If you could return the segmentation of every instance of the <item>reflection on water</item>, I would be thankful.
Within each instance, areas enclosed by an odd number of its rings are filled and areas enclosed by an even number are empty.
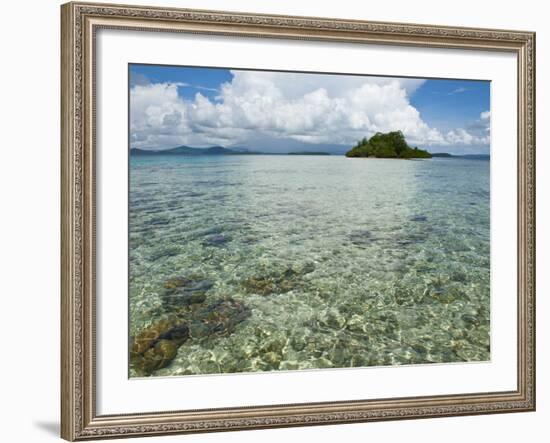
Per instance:
[[[190,329],[189,338],[168,352],[171,358],[147,371],[152,375],[174,375],[447,362],[482,361],[489,359],[489,161],[476,160],[436,159],[421,161],[346,158],[333,156],[241,156],[167,157],[131,158],[130,215],[130,330],[134,337],[159,320],[175,316]],[[130,375],[140,375],[133,367]]]

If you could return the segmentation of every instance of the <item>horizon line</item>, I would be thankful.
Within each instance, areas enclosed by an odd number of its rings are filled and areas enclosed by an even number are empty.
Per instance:
[[[345,153],[334,153],[322,150],[310,150],[312,151],[302,150],[282,152],[271,152],[257,151],[252,148],[242,147],[244,148],[232,148],[221,145],[213,145],[200,147],[185,145],[179,145],[169,148],[150,148],[130,147],[129,151],[136,150],[151,152],[159,152],[159,153],[183,147],[198,150],[204,150],[214,148],[223,148],[237,153],[263,155],[277,155],[302,154],[310,154],[317,153],[325,155],[345,156]],[[480,156],[491,157],[490,153],[475,152],[462,154],[458,154],[442,151],[434,151],[436,152],[427,151],[432,155],[448,155],[456,157],[473,156]]]

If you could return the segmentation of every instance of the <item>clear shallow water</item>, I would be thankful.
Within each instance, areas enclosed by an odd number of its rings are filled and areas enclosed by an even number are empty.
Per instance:
[[[489,216],[489,160],[436,159],[421,161],[370,159],[349,159],[337,156],[249,156],[169,157],[131,157],[130,190],[130,332],[133,337],[150,324],[174,314],[163,296],[167,279],[185,275],[203,285],[205,301],[186,309],[191,311],[229,297],[250,309],[250,314],[226,333],[202,336],[198,334],[181,345],[170,365],[151,373],[156,376],[383,365],[477,361],[489,360],[490,255]],[[139,375],[131,368],[131,376]]]

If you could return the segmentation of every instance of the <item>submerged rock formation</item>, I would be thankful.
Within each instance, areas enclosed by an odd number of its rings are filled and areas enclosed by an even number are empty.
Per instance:
[[[162,368],[168,365],[175,357],[179,346],[185,342],[189,337],[189,329],[186,324],[174,318],[169,319],[163,319],[151,325],[140,332],[134,339],[130,354],[131,364],[140,374],[149,375],[154,371]]]
[[[302,269],[296,270],[290,267],[285,270],[285,271],[268,275],[256,276],[249,277],[242,282],[242,286],[247,292],[260,295],[281,294],[289,292],[298,286],[302,277],[306,274],[313,272],[315,268],[313,264],[310,263],[305,265]]]
[[[164,291],[161,295],[165,308],[171,310],[202,303],[206,300],[206,292],[213,287],[214,282],[199,275],[192,274],[192,275],[176,277],[168,279],[164,285]]]
[[[206,292],[213,286],[213,282],[198,275],[189,275],[170,278],[164,284],[164,291],[161,295],[165,309],[170,312],[169,317],[161,319],[140,331],[133,339],[130,354],[131,367],[140,375],[148,376],[157,370],[168,366],[176,356],[180,346],[188,340],[204,339],[214,335],[221,336],[227,336],[234,332],[236,326],[248,318],[251,314],[251,310],[242,302],[228,297],[220,298],[209,303],[205,304],[207,297]]]
[[[234,332],[236,326],[251,315],[251,310],[242,302],[229,298],[221,299],[215,301],[203,308],[201,307],[189,315],[189,325],[192,338],[205,338],[214,334],[226,336]]]

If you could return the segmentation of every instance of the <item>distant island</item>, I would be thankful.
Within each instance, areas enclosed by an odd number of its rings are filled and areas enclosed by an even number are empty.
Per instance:
[[[204,148],[200,148],[185,146],[179,146],[174,148],[158,150],[150,149],[130,148],[130,156],[172,155],[186,155],[190,156],[203,155],[308,155],[312,156],[317,155],[331,155],[326,152],[301,151],[275,154],[256,151],[251,151],[247,149],[231,149],[220,146],[215,146]]]
[[[297,152],[290,152],[286,154],[289,155],[309,155],[320,156],[318,155],[324,156],[331,155],[330,153],[318,151],[299,151]]]
[[[447,158],[458,159],[479,160],[490,160],[490,155],[488,154],[465,154],[461,155],[446,153],[433,153],[431,154],[433,158]]]
[[[395,131],[386,133],[378,132],[369,139],[365,138],[361,140],[350,150],[344,154],[348,157],[392,158],[405,159],[419,158],[424,159],[433,157],[428,151],[420,149],[416,147],[413,148],[408,145],[402,132],[400,131]]]

